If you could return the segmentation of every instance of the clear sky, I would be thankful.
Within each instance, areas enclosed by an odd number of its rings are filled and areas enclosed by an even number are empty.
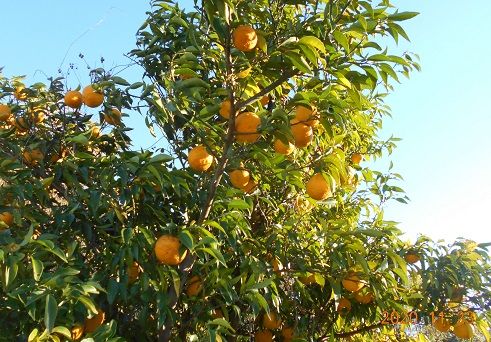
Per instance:
[[[487,211],[491,209],[491,109],[487,98],[491,93],[491,70],[487,59],[491,54],[491,45],[486,41],[491,32],[488,15],[491,11],[491,3],[487,0],[459,1],[395,0],[395,4],[403,10],[419,11],[421,15],[403,25],[412,39],[411,44],[402,43],[399,48],[420,54],[423,70],[395,87],[395,92],[386,100],[393,110],[393,118],[386,121],[382,136],[393,134],[403,139],[393,155],[381,161],[382,171],[391,159],[395,165],[394,170],[405,177],[402,186],[412,201],[407,205],[392,203],[387,209],[386,218],[400,222],[400,226],[412,238],[421,233],[450,241],[459,235],[481,242],[491,241],[491,231]],[[7,76],[26,74],[29,81],[45,81],[43,74],[55,76],[59,67],[66,73],[71,62],[75,67],[68,77],[68,84],[73,87],[88,82],[86,64],[77,56],[82,52],[91,67],[101,66],[100,57],[105,59],[104,67],[108,68],[130,62],[122,55],[134,47],[136,30],[144,21],[149,6],[147,1],[123,0],[88,0],[83,3],[63,0],[51,0],[41,1],[27,0],[20,2],[11,1],[2,3],[2,19],[3,33],[0,37],[0,66],[5,66],[3,73]],[[137,126],[138,138],[135,143],[144,147],[150,145],[152,140],[142,126],[139,117],[127,120],[128,126]],[[125,74],[132,81],[136,81],[140,70],[134,68]]]

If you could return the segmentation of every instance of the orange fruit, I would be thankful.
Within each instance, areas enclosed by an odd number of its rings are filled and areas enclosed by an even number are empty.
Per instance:
[[[248,170],[242,169],[238,169],[231,171],[229,174],[231,182],[233,186],[240,189],[244,189],[249,182],[250,180],[250,174]]]
[[[0,221],[1,221],[6,225],[9,227],[12,226],[13,222],[13,215],[9,212],[4,212],[0,213]],[[1,231],[4,228],[0,228]]]
[[[341,314],[347,313],[351,311],[351,302],[346,298],[340,298],[336,310],[338,312]]]
[[[0,104],[0,122],[6,122],[11,116],[11,110],[9,106],[4,104]]]
[[[300,147],[307,147],[311,142],[313,138],[313,130],[311,126],[305,124],[300,122],[296,119],[292,119],[294,120],[291,120],[291,131],[294,138],[295,144],[295,146]]]
[[[206,146],[200,145],[195,147],[189,152],[188,157],[188,161],[191,168],[196,171],[201,172],[207,171],[211,166],[215,158],[207,151]]]
[[[453,332],[456,337],[463,339],[471,339],[474,335],[474,326],[464,319],[459,319],[453,327]]]
[[[258,37],[255,31],[251,26],[247,25],[241,25],[234,29],[232,35],[234,47],[241,51],[246,52],[253,50],[256,46],[258,41]]]
[[[24,117],[20,117],[16,118],[12,118],[12,125],[20,132],[25,132],[29,129],[29,125]]]
[[[280,139],[276,139],[274,143],[274,146],[275,152],[280,154],[287,155],[291,154],[294,151],[295,147],[292,143],[288,142],[288,145],[285,145]]]
[[[254,341],[257,342],[272,342],[273,340],[273,336],[270,330],[263,330],[255,333],[254,337]]]
[[[230,100],[226,99],[228,100],[224,100],[220,105],[219,113],[223,118],[228,119],[229,119],[231,111],[231,104]]]
[[[357,165],[361,162],[363,158],[361,154],[357,153],[356,153],[352,155],[351,158],[352,163]]]
[[[164,235],[159,237],[154,246],[154,250],[157,260],[161,263],[167,265],[173,265],[171,266],[179,265],[182,261],[184,257],[180,255],[179,250],[181,245],[180,241],[177,237],[170,235]]]
[[[26,88],[23,86],[17,86],[14,92],[14,96],[17,100],[24,101],[27,99],[28,95],[24,90]]]
[[[44,154],[38,149],[34,149],[30,151],[27,151],[27,150],[23,152],[23,156],[26,163],[27,164],[31,165],[35,165],[37,164],[44,159]]]
[[[252,193],[254,191],[258,184],[255,181],[251,179],[242,189],[244,192],[248,193]]]
[[[95,90],[92,85],[89,85],[84,88],[82,92],[83,101],[88,107],[95,108],[99,106],[103,103],[104,99],[104,97],[103,93]]]
[[[244,143],[253,143],[258,140],[260,135],[257,131],[257,129],[261,123],[261,119],[255,113],[249,112],[245,112],[238,115],[235,122],[236,136],[236,141]]]
[[[141,270],[140,266],[135,260],[132,265],[128,266],[127,271],[128,276],[128,280],[130,284],[133,283],[139,278]]]
[[[306,190],[308,195],[312,198],[316,200],[323,200],[331,196],[332,194],[329,184],[321,173],[315,173],[306,184]]]
[[[273,268],[273,271],[277,273],[280,273],[281,267],[281,265],[279,261],[275,258],[271,263]]]
[[[268,105],[269,103],[269,101],[270,99],[268,95],[264,95],[260,100],[261,105],[264,106]]]
[[[104,115],[104,119],[108,124],[115,125],[120,125],[121,123],[121,117],[122,115],[120,111],[116,108],[112,108],[110,113],[105,113]]]
[[[90,131],[90,137],[91,139],[95,139],[99,137],[100,135],[100,127],[96,126],[93,126]]]
[[[80,324],[76,324],[72,327],[71,332],[71,337],[73,341],[79,340],[82,336],[84,332],[84,326]]]
[[[315,283],[316,283],[315,274],[310,274],[309,276],[303,277],[299,277],[300,282],[301,282],[305,285],[309,285]]]
[[[86,318],[85,323],[85,330],[87,333],[91,333],[95,331],[98,327],[102,325],[105,320],[105,312],[100,309],[99,309],[97,314],[95,315],[91,318]]]
[[[294,336],[294,329],[291,327],[286,326],[282,328],[281,332],[282,338],[283,336],[283,341],[288,342],[292,340]]]
[[[201,279],[197,274],[189,279],[187,288],[186,289],[186,293],[189,297],[193,297],[198,295],[198,293],[202,290],[203,286]]]
[[[34,124],[35,122],[35,124],[43,122],[45,117],[45,109],[44,109],[40,107],[34,107],[29,113],[31,119]]]
[[[451,326],[451,324],[449,320],[441,316],[439,316],[433,323],[434,328],[439,331],[444,333],[449,331]]]
[[[278,329],[281,325],[281,320],[278,318],[276,313],[272,312],[264,314],[263,319],[263,327],[267,329]]]
[[[64,97],[64,101],[65,105],[74,109],[78,108],[82,105],[83,101],[82,93],[78,91],[72,90],[66,93]]]
[[[313,110],[307,107],[300,105],[295,107],[295,118],[297,121],[312,127],[316,126],[318,123],[318,119],[317,121],[315,117],[316,113],[316,109]]]
[[[374,299],[373,294],[370,292],[361,293],[361,291],[359,292],[355,292],[353,296],[356,301],[362,304],[367,304],[371,303]]]
[[[416,262],[420,261],[420,256],[417,254],[413,252],[409,252],[405,254],[404,258],[407,263],[411,264],[418,263]]]
[[[365,282],[359,278],[356,274],[352,273],[350,273],[342,280],[342,284],[345,289],[350,292],[356,292],[360,290],[365,286]]]

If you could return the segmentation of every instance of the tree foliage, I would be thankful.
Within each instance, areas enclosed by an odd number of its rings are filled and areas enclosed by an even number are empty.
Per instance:
[[[153,1],[147,20],[138,31],[136,47],[129,56],[145,70],[142,80],[131,84],[119,76],[98,68],[90,72],[92,88],[104,95],[104,104],[96,109],[67,105],[62,78],[26,86],[21,78],[0,78],[0,254],[0,339],[39,341],[85,340],[104,341],[242,341],[272,337],[278,341],[324,341],[348,338],[355,340],[423,340],[426,327],[442,316],[454,326],[459,319],[468,321],[488,339],[491,270],[487,245],[461,239],[448,246],[421,236],[413,245],[403,241],[396,222],[384,220],[383,207],[387,201],[408,201],[402,189],[396,185],[401,175],[374,170],[365,162],[389,154],[398,140],[378,137],[384,118],[391,113],[383,101],[393,84],[419,67],[413,54],[394,54],[383,46],[390,40],[409,39],[400,23],[418,13],[397,11],[389,1],[330,1],[264,0],[254,1],[216,0],[197,3],[188,10],[171,1]],[[133,147],[124,118],[142,113],[150,132],[161,131],[165,138],[158,147],[146,150]],[[197,146],[214,162],[205,173],[189,167],[188,153]],[[252,49],[237,48],[234,31],[240,26],[252,27],[257,41]],[[252,131],[241,131],[245,112],[259,121]],[[297,145],[289,155],[274,148],[279,142],[284,146]],[[165,264],[162,253],[175,259],[177,265]],[[241,135],[255,137],[248,143],[239,142]],[[167,235],[165,242],[156,247],[156,240]],[[299,141],[299,126],[306,141]],[[242,186],[233,183],[247,177]],[[315,173],[318,181],[309,181]]]

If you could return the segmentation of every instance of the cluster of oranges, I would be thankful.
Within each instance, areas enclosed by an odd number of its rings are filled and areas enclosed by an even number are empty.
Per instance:
[[[273,144],[274,151],[279,154],[290,155],[297,148],[304,148],[310,145],[313,141],[315,129],[319,124],[319,113],[314,105],[297,105],[294,110],[295,116],[290,122],[290,131],[293,138],[293,142],[276,139]],[[240,143],[248,144],[257,142],[261,135],[259,128],[261,124],[261,119],[255,112],[245,111],[237,114],[235,121],[235,140]],[[234,47],[243,52],[249,52],[256,48],[258,41],[258,36],[253,27],[246,25],[240,25],[232,33]],[[191,149],[188,155],[188,161],[191,168],[198,172],[205,172],[210,169],[215,159],[206,146],[200,145]],[[322,173],[315,173],[306,184],[306,193],[315,200],[324,200],[332,196],[332,189],[330,184]],[[229,171],[230,182],[233,186],[249,193],[257,187],[257,183],[253,178],[248,170],[241,164],[240,168]],[[219,115],[228,120],[232,111],[231,101],[227,99],[222,102],[219,109]],[[355,153],[351,159],[354,164],[359,164],[363,158],[361,154]],[[262,106],[267,105],[271,98],[266,95],[260,99]]]

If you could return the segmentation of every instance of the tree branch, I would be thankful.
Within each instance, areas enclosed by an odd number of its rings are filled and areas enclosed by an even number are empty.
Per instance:
[[[380,327],[384,324],[380,323],[378,323],[372,325],[363,327],[352,331],[341,333],[336,333],[334,337],[341,338],[349,337],[369,331]]]

